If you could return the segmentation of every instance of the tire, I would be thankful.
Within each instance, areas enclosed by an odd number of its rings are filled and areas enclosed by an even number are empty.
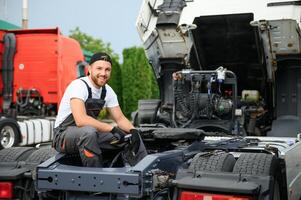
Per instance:
[[[258,153],[250,153],[248,154],[241,154],[237,161],[236,162],[233,169],[233,173],[238,173],[252,175],[273,175],[273,174],[275,170],[274,168],[278,165],[274,156],[270,154]]]
[[[218,153],[213,154],[215,155],[209,155],[209,156],[203,153],[196,154],[192,160],[189,169],[195,172],[196,171],[200,171],[219,172],[231,172],[235,163],[235,159],[233,155],[228,153],[222,152]]]
[[[278,167],[279,167],[277,159],[273,155],[269,154],[259,153],[250,153],[246,154],[241,154],[240,156],[236,162],[233,169],[233,173],[245,174],[250,175],[269,176],[273,177],[274,181],[272,188],[271,187],[270,198],[268,199],[277,200],[285,199],[287,198],[283,195],[287,193],[286,192],[280,193],[281,184],[281,177],[278,173],[277,175]]]
[[[36,178],[37,173],[36,170],[36,166],[47,160],[52,157],[58,153],[54,148],[41,148],[35,151],[26,159],[26,163],[31,165],[33,166],[31,170],[31,172],[32,180],[36,180],[37,176]]]
[[[16,120],[10,118],[0,119],[0,149],[9,148],[17,145],[20,141],[20,133]]]
[[[58,153],[55,149],[51,148],[41,148],[37,150],[32,153],[26,160],[27,163],[35,163],[39,164],[47,160]]]
[[[34,148],[32,147],[11,147],[13,148],[4,149],[0,150],[0,162],[9,162],[18,161],[22,161],[26,160],[29,155],[34,151]]]

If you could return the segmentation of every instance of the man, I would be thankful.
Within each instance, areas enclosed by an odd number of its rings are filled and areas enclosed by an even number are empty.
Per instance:
[[[123,150],[126,146],[127,151],[122,155],[124,159],[128,161],[131,165],[135,164],[146,155],[146,151],[139,135],[139,131],[135,129],[129,120],[123,114],[119,106],[116,94],[113,90],[107,83],[110,78],[112,67],[112,62],[110,56],[102,52],[94,54],[91,58],[88,68],[88,75],[82,78],[72,81],[67,87],[60,104],[58,114],[55,122],[53,146],[57,151],[69,154],[79,153],[84,166],[95,167],[103,167],[103,155],[104,151],[113,150]],[[97,120],[100,110],[105,106],[112,118],[116,123],[118,127],[114,127],[111,125]],[[132,142],[128,144],[124,142],[126,133],[132,133]]]

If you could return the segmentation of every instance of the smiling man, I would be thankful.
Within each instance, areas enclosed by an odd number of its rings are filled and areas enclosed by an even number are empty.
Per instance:
[[[138,130],[134,128],[130,121],[123,114],[119,106],[117,96],[111,87],[107,83],[110,78],[112,69],[112,62],[110,56],[102,52],[94,54],[91,58],[88,68],[88,75],[79,79],[72,81],[66,90],[60,104],[57,117],[55,122],[53,146],[57,151],[69,154],[74,154],[79,153],[84,166],[95,167],[103,167],[103,154],[108,152],[124,151],[122,158],[129,161],[129,164],[134,165],[146,155],[146,151]],[[97,119],[99,113],[103,107],[107,109],[112,118],[116,123],[118,127],[114,127]],[[125,137],[127,133],[132,133],[132,143],[125,143]],[[127,158],[129,156],[132,158]]]

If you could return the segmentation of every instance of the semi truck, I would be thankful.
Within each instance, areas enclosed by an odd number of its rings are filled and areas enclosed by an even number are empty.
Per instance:
[[[48,142],[52,140],[52,134],[53,124],[57,110],[57,106],[67,85],[74,79],[84,74],[84,65],[82,64],[84,60],[83,54],[77,41],[62,35],[57,27],[52,29],[5,30],[0,30],[0,36],[1,40],[0,47],[0,65],[1,69],[0,84],[1,93],[0,100],[0,112],[1,116],[0,123],[0,149],[15,146],[25,146],[38,144],[44,142]]]
[[[84,167],[78,155],[57,154],[39,165],[31,165],[26,159],[38,155],[38,149],[27,154],[25,150],[13,149],[20,155],[1,164],[7,176],[0,175],[0,180],[6,180],[8,190],[2,190],[14,198],[20,198],[14,191],[21,186],[10,180],[18,175],[17,181],[25,180],[26,174],[31,174],[33,189],[22,191],[33,198],[42,199],[161,199],[186,200],[194,199],[233,200],[297,200],[301,198],[300,92],[299,75],[301,67],[300,54],[300,1],[279,1],[263,0],[259,1],[219,0],[206,1],[186,0],[144,0],[138,16],[136,26],[148,59],[158,83],[160,92],[160,99],[139,100],[137,112],[133,116],[134,124],[140,131],[148,152],[147,156],[133,166],[116,159],[111,160],[110,164],[101,168]],[[0,154],[9,154],[13,155],[12,150],[4,149]]]

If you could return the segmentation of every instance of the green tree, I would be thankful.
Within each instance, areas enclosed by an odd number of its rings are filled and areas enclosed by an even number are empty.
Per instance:
[[[122,108],[122,101],[123,103],[122,96],[122,84],[121,71],[119,62],[119,58],[118,54],[114,53],[111,47],[110,43],[106,43],[104,42],[100,39],[95,38],[87,34],[80,31],[79,27],[74,28],[76,29],[70,31],[70,33],[69,37],[70,37],[78,41],[82,49],[93,53],[98,52],[105,52],[109,54],[112,58],[112,71],[111,78],[108,84],[113,88],[116,93],[117,94],[120,105]]]
[[[128,116],[137,109],[137,104],[139,99],[143,99],[156,98],[158,97],[158,88],[155,80],[153,76],[152,70],[149,65],[143,49],[137,47],[128,48],[123,50],[123,59],[124,61],[121,69],[123,89],[123,97],[124,113]]]
[[[96,52],[103,51],[111,55],[112,57],[112,59],[117,59],[118,61],[118,55],[115,53],[113,51],[111,47],[110,43],[106,43],[104,42],[100,39],[95,38],[83,32],[78,28],[80,27],[76,27],[74,30],[70,30],[70,35],[68,36],[78,41],[82,49],[95,53]]]

